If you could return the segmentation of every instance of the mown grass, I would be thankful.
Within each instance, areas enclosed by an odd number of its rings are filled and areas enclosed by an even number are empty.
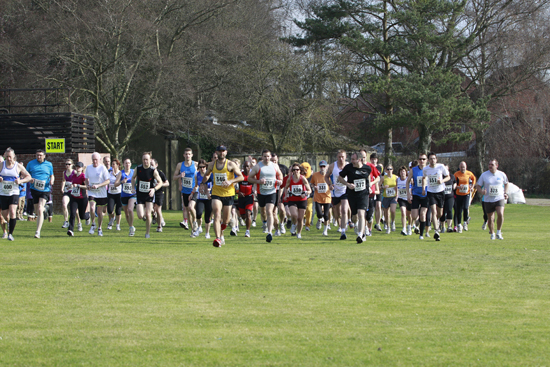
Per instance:
[[[378,233],[359,246],[352,238],[340,242],[335,229],[328,240],[317,231],[305,232],[301,241],[286,235],[268,244],[258,227],[250,239],[227,237],[227,245],[217,250],[208,239],[189,239],[189,233],[178,227],[179,213],[169,213],[164,233],[152,233],[152,239],[145,241],[143,222],[139,222],[136,238],[128,238],[125,225],[120,233],[107,231],[102,239],[83,232],[67,238],[58,215],[52,224],[46,223],[40,241],[33,238],[35,223],[18,223],[14,242],[0,241],[0,366],[114,366],[141,366],[344,365],[475,365],[484,366],[521,365],[547,365],[550,358],[550,274],[548,242],[550,207],[511,206],[507,206],[503,241],[491,241],[487,232],[481,231],[481,208],[474,205],[469,233],[443,235],[442,242]]]

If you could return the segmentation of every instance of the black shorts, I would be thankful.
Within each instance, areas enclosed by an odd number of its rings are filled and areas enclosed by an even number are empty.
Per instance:
[[[411,209],[428,208],[428,205],[429,201],[427,196],[423,197],[417,196],[418,195],[413,195],[412,203],[411,205]]]
[[[369,207],[369,196],[368,194],[366,195],[352,196],[350,195],[348,199],[349,204],[352,216],[353,215],[357,215],[358,210],[363,210],[367,211]]]
[[[410,211],[412,205],[407,200],[398,198],[398,203],[400,208],[404,206],[405,206],[407,211]]]
[[[435,193],[429,192],[427,194],[430,206],[435,205],[440,208],[444,208],[445,199],[445,195],[444,191],[443,191]]]
[[[70,191],[66,191],[68,192],[64,192],[63,195],[64,196],[66,196],[70,198],[71,196]]]
[[[157,192],[155,195],[154,199],[154,203],[159,206],[162,207],[164,202],[165,194],[164,192]]]
[[[97,198],[92,196],[88,196],[88,200],[89,202],[93,201],[95,202],[97,206],[104,206],[108,204],[108,198]]]
[[[496,211],[496,207],[500,206],[504,207],[506,203],[506,200],[502,199],[504,200],[502,200],[495,202],[483,202],[483,206],[485,210],[486,213],[489,214],[493,213]]]
[[[183,200],[183,203],[184,207],[188,207],[191,200],[189,200],[189,196],[191,196],[191,194],[188,194],[182,193],[181,196]],[[193,195],[193,199],[195,196],[196,195]]]
[[[377,202],[381,202],[382,200],[382,195],[380,194],[375,194],[374,199]]]
[[[33,204],[38,204],[41,198],[47,201],[49,200],[50,192],[44,192],[31,189],[31,193],[33,200]]]
[[[131,196],[129,197],[121,197],[121,201],[123,206],[127,206],[130,199],[132,199],[136,200],[136,196]]]
[[[214,195],[212,195],[211,198],[213,200],[217,200],[222,202],[222,206],[233,206],[234,204],[234,196],[223,197]]]
[[[339,197],[332,197],[332,205],[335,206],[340,204],[341,200],[348,200],[348,196],[347,193]]]
[[[139,193],[138,191],[137,196],[137,204],[144,204],[150,202],[152,203],[154,200],[154,195],[152,198],[149,194],[143,193]]]
[[[248,195],[250,196],[239,197],[238,202],[238,208],[247,210],[245,209],[253,210],[254,200],[254,196],[252,195]]]
[[[275,191],[275,193],[267,195],[258,194],[258,202],[259,206],[263,208],[264,206],[265,208],[266,204],[272,204],[276,205],[277,201],[277,194]]]
[[[299,209],[304,209],[304,211],[307,207],[307,200],[303,200],[305,201],[289,201],[288,204],[289,208],[291,206],[295,206]]]
[[[10,205],[18,205],[19,201],[19,195],[14,195],[10,196],[0,196],[1,210],[8,210]]]

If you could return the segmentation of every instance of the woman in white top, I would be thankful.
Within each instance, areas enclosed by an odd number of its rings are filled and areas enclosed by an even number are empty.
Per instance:
[[[110,218],[107,229],[111,230],[116,218],[116,231],[121,231],[120,226],[122,206],[121,197],[122,186],[115,186],[118,176],[120,172],[120,162],[116,159],[111,160],[111,171],[109,172],[109,176],[110,182],[108,188],[108,198],[107,211]]]
[[[69,228],[69,212],[68,207],[70,200],[70,194],[72,187],[72,178],[74,171],[74,163],[72,159],[67,159],[65,163],[65,170],[63,173],[63,178],[61,184],[61,192],[63,193],[62,202],[62,207],[64,219],[64,224],[63,222],[62,228]],[[81,219],[77,217],[79,221]]]

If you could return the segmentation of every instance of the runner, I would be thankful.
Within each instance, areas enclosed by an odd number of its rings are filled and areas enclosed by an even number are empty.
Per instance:
[[[210,232],[209,234],[212,218],[212,202],[211,195],[212,183],[213,181],[211,176],[207,183],[207,192],[204,194],[199,191],[199,183],[201,183],[208,167],[208,163],[201,158],[198,162],[198,170],[196,177],[196,185],[194,189],[194,196],[196,199],[196,212],[198,225],[196,231],[192,235],[192,237],[198,237],[202,231],[202,215],[204,212],[205,232],[205,238],[210,239]]]
[[[63,173],[63,177],[61,185],[61,190],[63,194],[62,201],[62,209],[64,218],[64,222],[61,228],[68,228],[69,224],[69,213],[68,206],[70,199],[70,192],[72,187],[72,183],[71,179],[70,179],[74,171],[73,167],[73,163],[72,159],[67,159],[65,163],[65,170]]]
[[[8,223],[8,229],[7,240],[14,241],[13,233],[17,222],[17,209],[19,201],[20,188],[19,185],[28,182],[32,179],[26,169],[16,161],[15,151],[11,148],[7,148],[4,157],[4,161],[0,163],[0,197],[1,215],[5,223]]]
[[[420,223],[418,233],[420,234],[419,239],[424,240],[424,232],[426,225],[426,215],[428,208],[429,201],[428,200],[423,179],[423,170],[427,162],[427,155],[421,152],[418,159],[418,165],[411,168],[407,177],[407,182],[412,182],[412,186],[407,186],[407,199],[410,204],[411,202],[411,213],[413,221],[419,220]]]
[[[153,207],[157,217],[157,232],[162,232],[162,228],[166,225],[163,216],[162,211],[162,207],[164,202],[165,194],[165,188],[170,186],[170,184],[164,172],[158,169],[158,162],[156,159],[152,159],[152,167],[157,169],[159,175],[162,181],[162,185],[159,190],[155,192],[154,203]],[[152,183],[156,186],[156,182]]]
[[[134,236],[135,232],[135,228],[133,224],[134,220],[134,207],[137,199],[136,194],[135,187],[132,183],[132,178],[134,174],[134,170],[130,168],[132,164],[130,159],[128,158],[124,160],[124,167],[119,173],[115,182],[115,187],[118,187],[122,185],[121,200],[122,205],[124,210],[126,219],[129,226],[129,236]]]
[[[281,187],[277,187],[277,203],[274,208],[274,212],[278,213],[279,225],[279,230],[281,234],[286,234],[285,224],[287,221],[287,214],[288,204],[285,208],[285,206],[281,199],[280,188]],[[288,176],[289,172],[289,168],[285,165],[279,163],[278,155],[276,153],[272,153],[272,162],[278,166],[283,176],[283,179]]]
[[[491,238],[491,240],[498,239],[503,241],[503,237],[501,231],[504,219],[504,211],[506,202],[508,198],[507,190],[509,181],[506,174],[498,169],[498,162],[495,158],[489,161],[489,170],[482,173],[476,185],[477,190],[484,196],[484,204],[483,202],[488,219],[487,221]],[[497,216],[497,229],[495,235],[494,226],[494,214],[496,210]]]
[[[18,204],[17,211],[17,220],[21,221],[25,221],[24,217],[23,217],[26,205],[26,189],[27,185],[25,184],[20,184],[19,187],[20,191]]]
[[[434,238],[436,241],[440,241],[439,224],[439,219],[443,214],[443,210],[445,198],[445,182],[450,180],[449,172],[443,164],[437,163],[437,157],[435,153],[428,152],[429,165],[423,169],[423,194],[427,192],[430,208],[433,226],[435,230]]]
[[[226,159],[227,149],[224,145],[216,147],[217,159],[209,164],[200,186],[200,192],[206,194],[208,190],[207,183],[211,175],[214,174],[212,193],[212,209],[214,217],[214,229],[216,238],[213,242],[213,247],[221,247],[225,242],[223,232],[230,220],[231,210],[233,204],[235,193],[234,183],[241,182],[243,177],[240,171],[234,163]]]
[[[88,199],[85,191],[87,187],[85,184],[86,180],[85,174],[83,172],[84,165],[82,162],[78,162],[75,166],[75,172],[70,176],[71,181],[70,200],[69,207],[70,213],[69,224],[67,234],[69,236],[74,236],[74,229],[75,219],[78,210],[79,218],[79,223],[78,230],[82,231],[81,219],[88,220],[91,214],[85,211],[88,205]]]
[[[320,171],[313,174],[311,178],[311,185],[315,192],[314,194],[315,210],[318,218],[317,227],[318,231],[323,225],[323,236],[328,236],[329,217],[331,201],[331,195],[328,183],[325,176],[327,169],[327,162],[323,159],[319,164]]]
[[[180,224],[181,227],[187,230],[189,229],[188,219],[191,221],[192,231],[196,230],[195,226],[196,218],[195,203],[192,199],[192,193],[195,186],[195,178],[197,170],[197,162],[192,161],[193,153],[191,148],[185,148],[183,156],[185,157],[183,162],[178,163],[174,172],[173,179],[178,181],[182,196],[184,213],[183,220]],[[187,212],[187,217],[185,216],[185,212]]]
[[[27,165],[26,169],[32,177],[30,188],[34,206],[34,214],[36,215],[37,229],[34,237],[39,238],[44,219],[44,210],[46,202],[48,201],[51,188],[54,184],[55,179],[53,171],[53,165],[49,162],[45,160],[46,156],[43,150],[40,149],[36,151],[36,159],[30,161]]]
[[[407,169],[404,165],[399,168],[399,176],[396,181],[398,197],[398,203],[400,208],[401,214],[402,229],[401,234],[405,236],[412,235],[412,217],[410,213],[411,208],[411,204],[407,200],[407,189],[410,185],[410,182],[407,181]]]
[[[455,220],[457,224],[457,231],[462,234],[462,230],[468,231],[468,224],[470,200],[470,196],[473,188],[476,184],[476,177],[472,172],[468,171],[466,163],[464,161],[459,163],[459,170],[454,175],[457,182],[455,204]],[[461,222],[463,216],[464,220],[464,226],[463,228]]]
[[[235,193],[234,202],[231,211],[231,219],[230,221],[231,227],[230,236],[236,236],[239,231],[239,221],[240,217],[238,203],[239,196],[238,195],[240,187],[239,183],[234,184],[235,189]],[[236,158],[231,160],[234,162],[238,169],[238,170],[242,172],[241,167],[241,163],[239,159]]]
[[[241,216],[245,223],[246,227],[245,237],[250,237],[250,230],[252,222],[252,214],[254,202],[253,185],[248,179],[251,169],[252,169],[251,162],[247,160],[248,161],[244,161],[242,175],[243,175],[243,180],[240,184],[238,204],[239,206],[239,212]]]
[[[116,219],[116,230],[119,231],[121,230],[120,226],[121,218],[122,207],[121,196],[122,188],[120,185],[116,186],[116,182],[120,173],[120,161],[117,159],[113,159],[111,164],[111,168],[109,172],[109,178],[110,182],[108,188],[108,199],[107,212],[110,218],[107,229],[111,230]]]
[[[381,187],[383,191],[382,208],[383,206],[386,228],[386,232],[388,235],[392,231],[396,231],[395,222],[396,211],[397,201],[397,176],[393,174],[393,165],[388,165],[385,170],[386,174],[384,176],[383,183]]]
[[[369,206],[369,195],[371,184],[370,178],[372,169],[369,165],[363,164],[363,160],[358,153],[351,154],[351,163],[347,164],[339,174],[338,181],[345,185],[352,216],[357,216],[357,235],[356,242],[361,243],[365,240],[366,216],[366,212]]]
[[[254,201],[253,209],[252,222],[252,227],[256,227],[256,221],[259,210],[259,206],[257,198],[257,185],[253,185]],[[249,156],[249,159],[251,163],[251,167],[255,167],[258,161],[256,158]]]
[[[445,189],[444,191],[445,195],[443,213],[442,217],[440,219],[440,228],[442,233],[446,232],[445,231],[445,220],[447,225],[447,232],[453,232],[453,224],[452,226],[453,218],[453,208],[455,204],[454,193],[456,186],[456,180],[453,174],[448,177],[450,178],[445,184]],[[444,165],[449,173],[449,165]]]
[[[340,240],[345,240],[347,237],[345,232],[347,227],[349,203],[346,190],[346,186],[339,181],[338,178],[342,169],[346,166],[346,152],[343,150],[339,150],[337,154],[337,160],[329,165],[325,177],[327,181],[331,183],[331,192],[333,211],[336,222],[339,226],[338,232],[342,233],[341,234]]]
[[[288,194],[289,207],[293,223],[291,233],[293,236],[295,232],[297,238],[301,240],[301,235],[307,203],[307,199],[311,191],[309,184],[305,176],[305,170],[303,166],[298,163],[294,163],[291,167],[291,174],[287,179],[284,189]]]
[[[266,219],[266,226],[267,232],[266,241],[271,243],[274,220],[274,209],[277,203],[277,187],[282,185],[283,176],[278,166],[271,161],[271,152],[267,149],[262,150],[262,160],[255,166],[251,170],[248,177],[248,183],[257,184],[258,200],[259,206],[262,212],[262,216]]]
[[[371,183],[369,198],[369,205],[368,209],[366,213],[366,236],[371,236],[372,234],[373,225],[376,203],[376,197],[380,194],[380,189],[379,185],[381,178],[381,174],[378,168],[372,163],[367,159],[367,154],[366,150],[362,149],[359,151],[359,155],[364,165],[368,165],[371,169],[371,173],[370,177]]]
[[[382,231],[380,224],[381,220],[382,208],[382,197],[380,187],[380,183],[377,182],[374,195],[374,201],[375,205],[374,209],[375,223],[374,228],[378,231]],[[374,166],[382,177],[384,173],[382,165],[378,163],[378,158],[377,153],[372,153],[370,156],[370,163],[372,164],[371,169]],[[386,221],[387,223],[387,218]]]
[[[108,201],[107,196],[107,186],[110,184],[109,173],[106,167],[100,163],[101,155],[95,151],[92,155],[92,164],[87,166],[85,172],[87,190],[90,214],[93,219],[95,213],[97,213],[98,225],[97,224],[98,236],[103,236],[102,227],[104,212],[103,207],[107,205]],[[92,225],[88,233],[92,235],[95,233],[95,226],[92,218]],[[96,211],[96,206],[99,207]]]

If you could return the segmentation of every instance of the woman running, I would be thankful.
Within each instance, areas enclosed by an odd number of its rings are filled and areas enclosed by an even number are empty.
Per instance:
[[[412,231],[411,224],[412,226],[411,204],[407,200],[407,188],[410,184],[410,182],[407,182],[407,176],[408,172],[407,167],[403,166],[399,168],[399,176],[396,181],[397,187],[397,199],[400,209],[401,215],[402,229],[401,234],[405,236],[412,235]]]
[[[73,166],[74,163],[72,159],[67,159],[65,163],[65,170],[63,173],[63,177],[61,185],[61,190],[63,194],[62,201],[62,209],[64,218],[64,222],[62,228],[69,228],[69,212],[68,207],[70,200],[70,193],[72,186],[72,176],[74,171]]]
[[[450,176],[450,180],[445,183],[445,187],[444,194],[445,194],[443,215],[440,219],[440,230],[442,233],[445,232],[445,220],[447,223],[447,232],[453,232],[453,211],[455,199],[454,198],[454,192],[457,185],[455,176],[451,174]],[[445,167],[449,170],[449,166],[445,163]]]
[[[122,187],[115,185],[117,179],[120,172],[120,163],[117,158],[111,161],[111,169],[109,173],[109,177],[110,181],[108,188],[108,198],[107,211],[109,215],[110,219],[107,228],[109,230],[111,230],[116,218],[116,230],[119,231],[121,230],[120,226],[122,206],[121,197]]]
[[[134,209],[137,198],[136,196],[136,192],[131,182],[134,172],[131,168],[132,162],[128,157],[124,162],[124,169],[120,171],[115,182],[116,187],[122,185],[121,200],[122,205],[124,210],[126,219],[129,226],[129,236],[134,236],[135,232],[134,221]]]
[[[291,175],[287,180],[285,187],[285,191],[290,189],[288,195],[289,207],[293,223],[291,231],[292,235],[296,234],[297,238],[301,240],[301,235],[304,217],[307,205],[307,200],[311,190],[308,182],[304,175],[305,175],[305,169],[298,163],[294,163],[291,168]]]
[[[383,184],[380,186],[383,191],[382,207],[384,212],[385,223],[387,226],[386,232],[388,235],[391,231],[395,231],[395,220],[397,201],[397,176],[393,174],[393,165],[388,165],[385,169],[386,174],[384,175]]]
[[[195,187],[193,191],[193,195],[196,202],[196,207],[197,229],[192,233],[192,237],[198,237],[203,232],[202,227],[202,215],[204,212],[205,230],[205,238],[207,239],[211,238],[209,233],[211,224],[212,205],[211,192],[213,179],[212,175],[207,183],[208,192],[205,194],[200,193],[199,188],[199,183],[201,183],[207,169],[208,163],[203,159],[198,160],[198,171],[196,174]]]
[[[70,213],[69,224],[67,234],[69,236],[74,236],[74,225],[76,216],[78,210],[79,218],[79,231],[82,231],[80,220],[85,219],[85,220],[89,219],[90,214],[85,211],[88,205],[88,201],[86,193],[85,175],[83,171],[85,165],[81,162],[78,162],[75,166],[75,172],[73,172],[71,179],[71,185],[69,209]]]

